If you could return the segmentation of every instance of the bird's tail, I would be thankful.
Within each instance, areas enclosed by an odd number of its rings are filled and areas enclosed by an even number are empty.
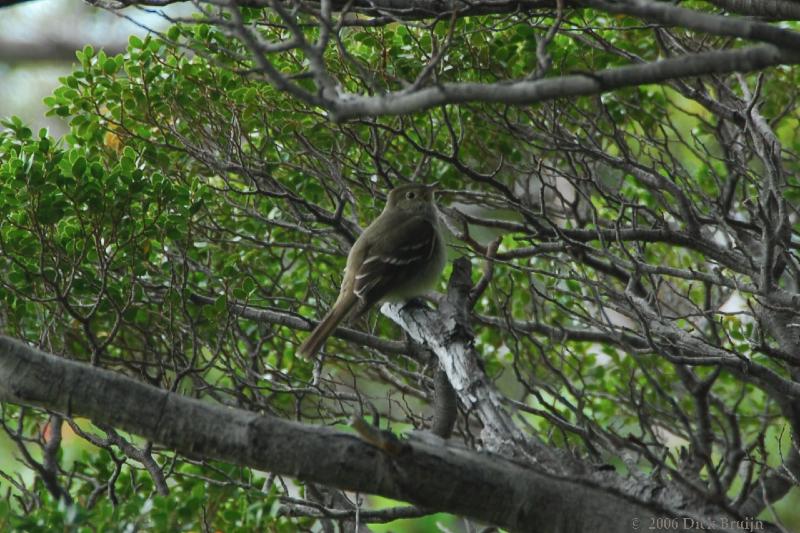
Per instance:
[[[321,349],[330,335],[342,321],[347,317],[357,300],[356,296],[350,295],[338,300],[337,301],[318,324],[307,339],[301,344],[297,351],[300,356],[309,359],[313,358]]]

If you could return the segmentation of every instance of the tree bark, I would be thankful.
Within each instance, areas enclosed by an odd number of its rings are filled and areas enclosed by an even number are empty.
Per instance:
[[[645,526],[657,518],[702,519],[639,502],[582,481],[556,477],[497,455],[475,452],[448,445],[434,437],[408,439],[402,453],[390,455],[350,434],[328,427],[311,426],[203,402],[146,385],[124,376],[47,354],[8,337],[0,337],[0,400],[47,409],[71,416],[81,416],[129,431],[189,456],[220,460],[349,490],[361,491],[412,502],[423,507],[458,514],[514,530],[544,533],[584,532],[621,533]]]

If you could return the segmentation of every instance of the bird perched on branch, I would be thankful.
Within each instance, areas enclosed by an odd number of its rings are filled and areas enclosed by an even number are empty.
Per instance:
[[[299,348],[298,352],[302,357],[311,358],[322,348],[327,338],[344,319],[351,315],[360,316],[376,303],[383,300],[395,301],[409,299],[420,295],[431,289],[438,281],[446,260],[446,248],[440,227],[434,200],[435,185],[415,185],[402,185],[390,191],[384,210],[362,233],[349,252],[339,295],[333,306]]]

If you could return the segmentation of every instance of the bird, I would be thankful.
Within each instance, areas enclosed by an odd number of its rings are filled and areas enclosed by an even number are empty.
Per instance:
[[[409,184],[396,187],[390,191],[383,211],[360,235],[349,252],[339,294],[336,301],[297,351],[300,356],[308,359],[312,358],[321,350],[329,336],[345,318],[360,316],[380,301],[403,301],[419,296],[432,289],[438,281],[446,262],[446,248],[434,198],[437,185]]]

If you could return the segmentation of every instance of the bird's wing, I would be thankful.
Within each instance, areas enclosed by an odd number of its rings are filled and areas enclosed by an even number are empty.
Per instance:
[[[373,243],[365,250],[364,259],[360,264],[355,275],[353,290],[361,302],[362,309],[372,305],[410,277],[419,272],[432,257],[436,248],[436,231],[431,222],[421,217],[412,217],[392,228],[388,228],[381,240]]]

